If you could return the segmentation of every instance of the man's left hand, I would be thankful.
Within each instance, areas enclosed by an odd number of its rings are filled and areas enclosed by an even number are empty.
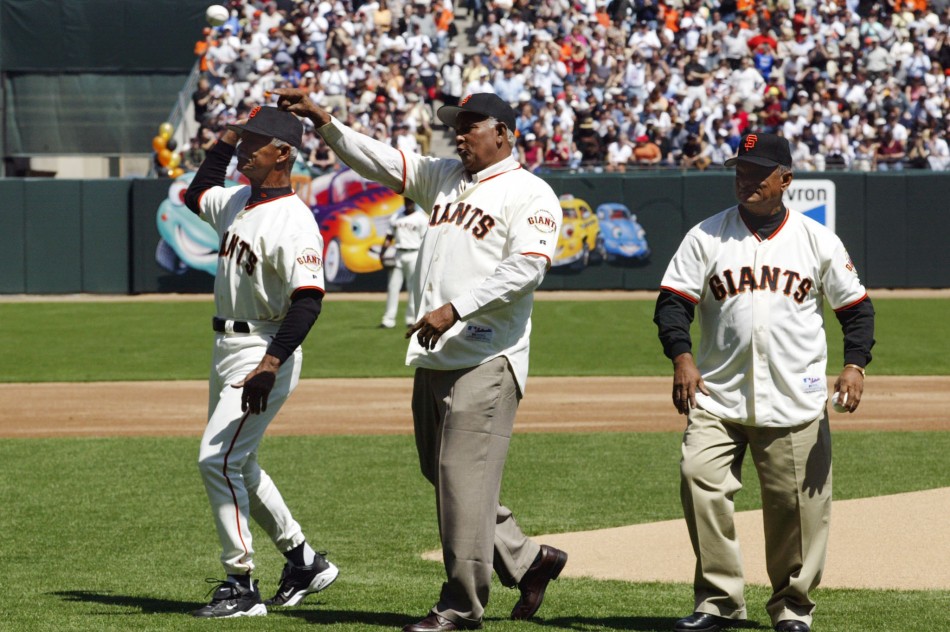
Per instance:
[[[266,411],[269,395],[275,384],[277,371],[280,363],[275,357],[266,354],[260,364],[253,370],[239,383],[232,385],[233,388],[243,388],[242,397],[242,412],[250,411],[253,415]]]
[[[858,370],[852,367],[845,367],[837,379],[834,385],[834,391],[841,394],[839,396],[839,401],[845,401],[844,406],[850,414],[854,412],[859,404],[863,393],[864,379],[864,375]]]
[[[433,350],[440,337],[458,321],[460,317],[450,302],[440,307],[427,313],[414,325],[406,332],[406,339],[410,338],[413,334],[417,334],[417,339],[420,345],[429,350]]]

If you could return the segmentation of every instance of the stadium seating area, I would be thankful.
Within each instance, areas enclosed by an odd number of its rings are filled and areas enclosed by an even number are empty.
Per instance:
[[[347,124],[407,151],[430,153],[439,130],[433,110],[473,92],[494,91],[516,107],[519,160],[534,171],[557,170],[712,169],[734,154],[744,130],[776,132],[789,138],[797,171],[949,169],[947,130],[950,119],[950,11],[945,0],[768,0],[481,0],[281,1],[234,0],[225,4],[233,15],[222,27],[208,28],[195,46],[203,76],[192,98],[200,131],[182,151],[185,167],[196,167],[224,124],[266,101],[265,93],[280,86],[300,86]],[[315,175],[338,167],[332,155],[310,129],[301,158]]]

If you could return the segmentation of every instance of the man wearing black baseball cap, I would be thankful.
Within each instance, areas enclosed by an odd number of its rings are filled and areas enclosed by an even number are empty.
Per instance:
[[[493,118],[506,125],[507,129],[513,132],[515,127],[516,114],[509,104],[493,93],[477,93],[465,97],[458,106],[446,105],[440,108],[437,113],[438,118],[449,127],[456,128],[459,115],[465,112]]]
[[[782,199],[793,178],[789,143],[780,136],[752,131],[742,138],[737,155],[724,163],[735,168],[736,204],[691,228],[671,261],[662,280],[654,318],[664,350],[673,365],[672,401],[678,413],[688,416],[681,448],[681,501],[696,560],[693,613],[675,622],[674,632],[720,632],[747,617],[740,547],[734,536],[733,497],[743,486],[735,475],[748,448],[761,484],[766,560],[773,593],[765,607],[776,632],[810,632],[815,605],[813,593],[823,575],[832,494],[831,456],[826,369],[828,358],[823,312],[825,303],[833,309],[845,336],[843,367],[834,383],[835,399],[846,402],[843,412],[854,412],[862,398],[865,366],[870,361],[874,324],[874,309],[841,240],[823,225],[785,207]],[[694,356],[690,328],[697,307],[702,314],[698,352]]]
[[[786,138],[773,134],[751,132],[745,135],[739,146],[737,156],[727,159],[724,164],[728,167],[735,166],[737,162],[746,162],[766,167],[782,166],[792,168],[792,162],[789,143]]]
[[[216,333],[209,393],[209,415],[199,450],[199,465],[222,548],[221,560],[227,577],[216,589],[210,602],[192,614],[200,619],[266,615],[268,607],[294,606],[309,594],[323,590],[334,581],[339,570],[310,546],[271,478],[260,468],[256,454],[265,430],[298,383],[303,358],[300,347],[320,313],[324,289],[322,260],[324,252],[322,238],[310,208],[292,191],[290,175],[302,137],[302,124],[293,114],[270,107],[255,107],[245,119],[230,125],[207,155],[185,194],[185,204],[213,227],[221,243],[215,280],[215,315],[211,326]],[[251,575],[255,568],[254,550],[248,522],[253,517],[287,559],[274,597],[264,602]],[[236,150],[238,170],[250,181],[250,186],[224,186],[227,168]]]
[[[279,107],[308,118],[338,156],[361,176],[381,183],[417,202],[429,217],[414,277],[417,321],[408,332],[407,364],[416,367],[412,405],[417,450],[422,473],[434,487],[446,575],[438,600],[424,619],[405,627],[404,632],[440,632],[481,628],[494,570],[503,584],[521,592],[510,618],[527,620],[538,611],[549,583],[557,578],[567,561],[567,553],[531,540],[522,532],[510,510],[499,503],[501,482],[516,411],[527,379],[531,313],[534,293],[551,263],[562,222],[562,210],[552,188],[517,162],[513,156],[515,112],[495,94],[477,93],[437,111],[441,121],[454,128],[458,160],[421,156],[399,150],[350,129],[311,101],[306,91],[280,89]]]
[[[239,137],[243,138],[243,134],[249,132],[280,140],[299,150],[302,140],[303,126],[299,119],[288,112],[282,111],[275,107],[258,107],[253,108],[243,123],[239,122],[228,124],[227,128],[237,133]]]

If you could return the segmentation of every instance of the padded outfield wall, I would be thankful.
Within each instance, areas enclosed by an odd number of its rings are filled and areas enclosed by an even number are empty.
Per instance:
[[[190,239],[184,246],[173,242],[188,231],[192,214],[181,206],[180,194],[186,183],[166,180],[107,180],[83,181],[18,179],[0,181],[0,293],[107,293],[210,292],[213,286],[214,240],[203,242],[208,252],[188,265],[201,236]],[[545,280],[542,289],[656,289],[669,260],[687,230],[706,217],[733,204],[733,176],[727,172],[696,174],[673,173],[551,176],[545,178],[560,196],[566,213],[573,215],[571,231],[562,230],[562,256]],[[867,287],[924,288],[950,287],[950,251],[945,242],[949,220],[945,204],[950,195],[950,174],[906,172],[902,174],[833,173],[798,175],[787,204],[834,228],[845,243]],[[368,254],[382,240],[385,215],[402,204],[386,200],[391,191],[365,191],[326,202],[319,192],[311,192],[326,241],[346,239],[335,232],[340,224],[364,224],[372,231],[365,241]],[[385,272],[378,269],[355,274],[339,274],[327,287],[332,291],[384,291]],[[623,256],[618,249],[638,240],[650,251],[646,256]],[[586,258],[577,256],[578,238],[586,235],[593,247]],[[621,206],[626,208],[641,231],[632,230]],[[606,249],[606,237],[619,237]]]

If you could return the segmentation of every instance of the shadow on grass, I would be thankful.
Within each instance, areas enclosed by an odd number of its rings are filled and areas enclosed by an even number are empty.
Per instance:
[[[678,618],[658,617],[565,617],[546,619],[540,619],[533,621],[540,627],[584,631],[605,629],[632,630],[642,632],[670,632]],[[736,622],[735,627],[723,628],[723,630],[763,630],[772,629],[768,626],[763,626],[754,621]]]
[[[57,592],[51,593],[67,601],[97,603],[106,605],[133,608],[137,608],[145,614],[188,613],[204,605],[203,603],[176,601],[172,600],[135,596],[129,596],[117,594],[78,590]]]
[[[341,610],[318,610],[294,608],[290,609],[281,609],[275,608],[269,611],[270,614],[299,618],[311,624],[358,624],[378,626],[392,628],[401,628],[406,625],[417,622],[421,617],[408,615],[404,613],[372,612]],[[316,605],[316,603],[309,603],[305,605]]]
[[[192,611],[201,607],[205,602],[178,601],[89,591],[76,590],[51,593],[66,601],[96,603],[105,605],[139,609],[143,614],[175,614],[190,615]],[[310,623],[330,624],[347,623],[381,626],[393,628],[415,622],[418,618],[404,614],[337,610],[318,610],[299,608],[290,609],[272,608],[267,615],[289,616],[302,619]],[[309,601],[306,606],[318,606],[321,602]]]

